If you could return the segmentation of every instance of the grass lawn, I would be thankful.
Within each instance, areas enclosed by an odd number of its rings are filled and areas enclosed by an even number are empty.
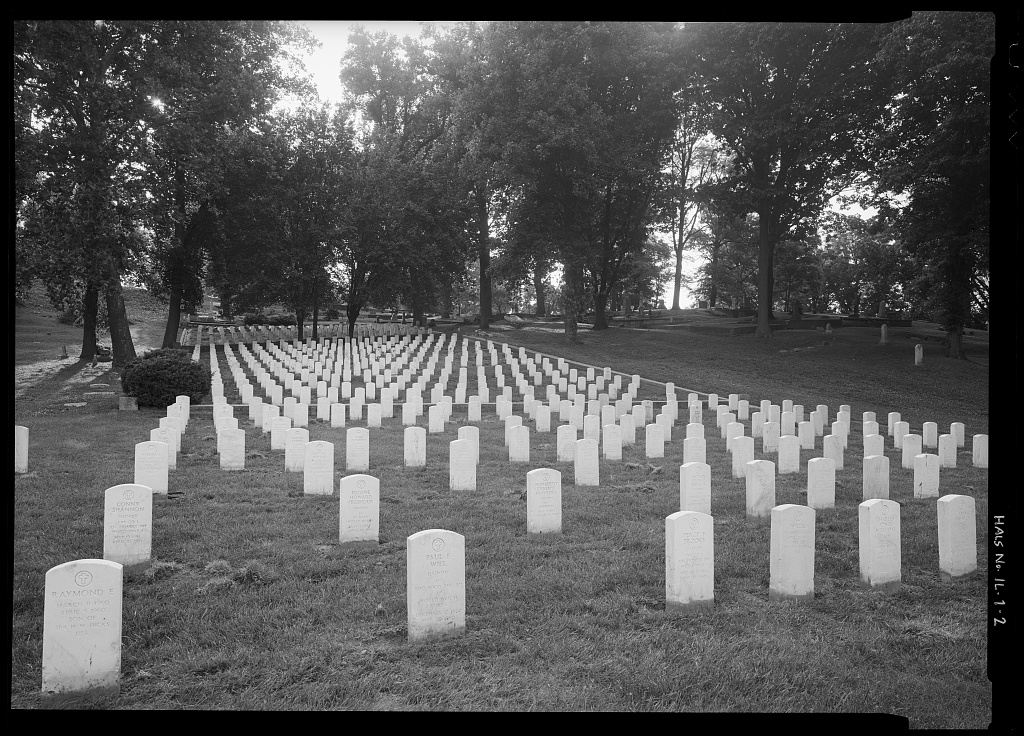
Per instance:
[[[914,343],[893,329],[886,347],[869,328],[843,328],[824,345],[823,333],[778,332],[773,340],[625,330],[581,333],[581,344],[568,347],[557,334],[523,330],[493,334],[493,340],[675,385],[684,405],[687,391],[748,394],[751,402],[792,400],[807,407],[851,405],[853,422],[844,470],[837,471],[836,508],[816,512],[815,600],[802,604],[768,602],[770,524],[745,518],[745,481],[731,478],[728,455],[709,412],[704,413],[714,516],[715,606],[699,615],[678,616],[665,613],[665,517],[678,510],[684,417],[661,460],[645,459],[641,431],[620,462],[600,461],[600,487],[575,487],[572,464],[555,462],[555,434],[531,433],[531,463],[509,464],[501,422],[485,406],[476,492],[448,490],[448,444],[468,417],[458,408],[443,434],[427,434],[427,468],[404,468],[401,417],[371,431],[370,473],[381,480],[380,545],[371,549],[338,546],[338,496],[303,496],[301,474],[284,472],[282,456],[236,407],[239,425],[246,428],[246,470],[219,471],[210,409],[195,406],[169,486],[184,496],[154,500],[153,565],[124,580],[121,693],[92,705],[112,709],[590,710],[895,714],[915,728],[985,728],[992,720],[992,684],[987,680],[988,470],[971,467],[970,435],[988,432],[988,342],[969,342],[970,362],[946,360],[934,340],[925,341],[925,365],[913,366]],[[91,379],[119,387],[115,376],[83,375],[83,367],[68,363],[24,390],[15,407],[15,423],[30,427],[29,474],[16,478],[14,500],[12,707],[40,707],[43,583],[47,569],[70,560],[103,556],[103,490],[132,480],[133,445],[148,438],[163,411],[118,412],[116,397],[82,398]],[[912,477],[887,437],[891,498],[901,504],[903,586],[895,594],[865,591],[858,582],[858,505],[861,500],[861,414],[898,411],[916,432],[924,421],[965,423],[967,440],[954,469],[941,469],[941,493],[967,494],[977,500],[978,575],[951,583],[939,579],[936,500],[913,498]],[[466,633],[462,637],[409,644],[406,629],[406,536],[432,527],[452,530],[466,537]],[[530,540],[526,530],[525,473],[538,466],[562,471],[563,535]],[[776,477],[776,503],[805,503],[806,460],[821,456],[821,440],[801,457],[801,473]],[[335,442],[336,479],[345,474],[344,430],[311,421],[310,438]],[[17,342],[50,341],[37,322],[17,319]],[[224,358],[220,358],[226,395],[238,396]],[[665,396],[662,386],[644,383],[645,397]],[[15,362],[32,363],[34,355],[18,351]]]

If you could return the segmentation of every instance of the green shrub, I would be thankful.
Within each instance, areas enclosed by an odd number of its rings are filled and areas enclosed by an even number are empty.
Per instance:
[[[296,325],[297,321],[295,315],[274,315],[269,318],[268,324],[272,326],[289,326]]]
[[[154,406],[163,408],[175,403],[177,395],[188,395],[193,404],[199,403],[210,390],[212,377],[208,368],[191,360],[191,351],[174,348],[164,348],[149,351],[127,365],[122,374],[121,381],[125,395],[135,397],[139,406]]]
[[[243,319],[246,326],[265,325],[269,323],[269,318],[262,314],[245,314]]]

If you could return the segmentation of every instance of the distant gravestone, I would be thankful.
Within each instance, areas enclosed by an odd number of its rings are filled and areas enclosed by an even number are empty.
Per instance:
[[[417,426],[409,426],[404,429],[404,461],[405,467],[413,468],[426,466],[426,438],[427,432],[425,428]]]
[[[830,434],[823,437],[823,457],[832,459],[835,463],[836,470],[843,470],[843,456],[844,456],[841,439],[834,435]]]
[[[520,424],[521,425],[509,427],[509,462],[530,462],[530,443],[529,428]]]
[[[733,478],[746,478],[747,464],[754,460],[755,441],[753,437],[741,436],[733,439],[731,458],[731,469]]]
[[[746,468],[746,512],[747,518],[756,518],[769,516],[775,504],[775,464],[766,460],[755,460],[747,463]]]
[[[858,508],[859,520],[859,547],[860,581],[864,586],[875,589],[898,590],[901,580],[901,560],[900,505],[894,501],[881,499],[873,499],[861,503]]]
[[[628,413],[624,413],[618,420],[618,425],[621,431],[622,447],[633,446],[636,444],[636,426],[632,414]]]
[[[592,439],[581,439],[576,441],[574,464],[575,485],[580,486],[599,486],[599,462],[597,441]]]
[[[924,422],[922,429],[923,447],[927,449],[936,449],[938,446],[938,425],[934,422]]]
[[[889,458],[883,455],[874,455],[863,458],[863,478],[862,482],[863,500],[880,499],[889,500]]]
[[[955,437],[957,448],[965,447],[965,425],[961,422],[951,422],[949,433]]]
[[[622,434],[621,427],[613,423],[604,426],[602,433],[602,441],[605,460],[618,461],[622,459]]]
[[[237,471],[245,469],[245,443],[246,435],[244,429],[226,429],[218,432],[218,441],[220,445],[220,469],[228,471]]]
[[[900,413],[896,412],[889,412],[887,416],[887,435],[892,436],[894,432],[894,427],[897,422],[901,421],[901,417]]]
[[[104,518],[103,559],[121,564],[127,570],[140,569],[148,566],[151,560],[152,540],[153,491],[149,487],[136,484],[122,484],[106,489],[104,496]]]
[[[576,443],[578,438],[577,428],[570,424],[559,425],[556,431],[556,457],[558,462],[573,462],[575,458]]]
[[[333,494],[334,470],[334,443],[319,440],[306,443],[303,454],[303,493],[309,495],[329,495]]]
[[[808,479],[807,484],[807,506],[816,509],[835,508],[835,463],[829,458],[815,458],[808,461],[807,468]]]
[[[440,636],[460,635],[465,632],[466,589],[465,584],[465,537],[454,532],[440,529],[430,529],[413,534],[407,538],[407,618],[408,642],[414,642]]]
[[[957,451],[956,442],[956,438],[951,434],[941,434],[938,439],[938,454],[941,466],[945,468],[955,468]]]
[[[346,405],[341,403],[332,403],[329,410],[330,422],[330,426],[333,428],[345,427],[346,423]]]
[[[694,511],[680,511],[666,517],[665,527],[666,591],[666,612],[686,612],[697,609],[714,607],[714,563],[713,518],[705,513]]]
[[[428,433],[443,433],[445,429],[444,412],[444,408],[439,404],[434,404],[428,408]]]
[[[463,426],[458,429],[457,439],[468,439],[472,441],[474,448],[474,462],[479,465],[479,455],[480,451],[479,444],[479,428],[474,426]]]
[[[703,438],[693,437],[684,439],[683,444],[683,463],[695,462],[706,463],[706,442]]]
[[[529,538],[547,534],[561,534],[562,503],[561,498],[561,472],[548,468],[538,468],[527,473],[527,530]]]
[[[769,600],[778,601],[790,600],[801,601],[812,601],[814,592],[815,522],[815,510],[807,506],[791,504],[785,504],[771,508],[770,576]]]
[[[779,437],[778,448],[778,475],[797,473],[800,471],[800,443],[799,438],[793,435],[787,435]]]
[[[902,440],[903,436],[910,433],[909,423],[904,421],[894,422],[892,436],[895,449],[902,449]]]
[[[369,431],[365,428],[349,428],[346,432],[346,468],[348,472],[363,472],[369,470],[369,448],[370,442]]]
[[[309,441],[309,433],[307,429],[296,427],[287,430],[285,440],[285,455],[284,462],[286,471],[300,473],[304,471],[304,455],[306,447]]]
[[[988,434],[975,434],[972,439],[972,462],[974,467],[984,468],[988,468]]]
[[[168,491],[168,445],[162,442],[148,441],[135,444],[134,484],[146,486],[152,489],[154,493],[167,495]]]
[[[940,579],[947,582],[972,576],[977,571],[976,521],[976,503],[973,497],[964,495],[948,494],[937,501]]]
[[[29,431],[27,427],[16,424],[15,429],[15,474],[23,474],[28,472],[28,459]]]
[[[407,400],[403,403],[402,412],[402,424],[405,426],[412,426],[416,424],[417,416],[417,409],[416,404],[410,401],[407,396]]]
[[[870,420],[868,421],[864,421],[862,425],[862,435],[863,437],[880,434],[878,421]]]
[[[150,431],[150,440],[165,443],[168,447],[168,470],[176,470],[177,444],[177,430],[169,426],[167,427],[159,427]]]
[[[915,365],[923,365],[923,346],[920,344],[915,344]]]
[[[272,418],[271,425],[271,450],[286,450],[287,433],[291,428],[291,418],[281,416]]]
[[[82,559],[65,563],[49,569],[46,574],[43,620],[42,675],[42,693],[45,706],[60,705],[70,701],[117,695],[120,691],[123,570],[122,565],[112,561],[93,559]]]
[[[815,450],[815,434],[813,424],[808,421],[804,421],[798,423],[798,437],[800,441],[801,449]]]
[[[664,457],[664,447],[665,443],[663,430],[661,426],[657,424],[648,424],[646,427],[645,441],[646,457],[651,459]]]
[[[477,484],[476,452],[473,443],[470,439],[453,440],[449,444],[449,483],[451,491],[475,491]]]
[[[372,403],[367,405],[367,425],[371,428],[380,428],[382,423],[382,406],[378,403]]]
[[[680,465],[679,478],[680,511],[692,511],[710,515],[711,509],[711,468],[706,462],[691,462]]]
[[[364,474],[347,475],[340,480],[339,489],[340,510],[339,515],[339,544],[344,545],[377,547],[379,540],[379,478]]]
[[[878,455],[884,455],[885,442],[883,436],[876,434],[871,435],[867,435],[863,437],[863,457]]]
[[[914,434],[905,434],[902,439],[902,449],[901,466],[906,469],[913,469],[914,465],[914,459],[917,455],[922,453],[922,436]]]
[[[924,453],[914,456],[914,498],[937,498],[939,494],[940,464],[939,457],[933,454]]]

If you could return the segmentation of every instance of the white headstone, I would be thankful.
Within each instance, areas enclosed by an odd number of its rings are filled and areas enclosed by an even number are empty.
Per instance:
[[[477,484],[476,450],[471,439],[462,439],[449,442],[449,476],[450,490],[457,491],[475,491]]]
[[[547,468],[539,468],[527,472],[527,530],[530,537],[543,534],[561,534],[562,505],[561,500],[561,472]]]
[[[377,546],[379,542],[379,478],[363,474],[354,474],[341,478],[339,486],[339,543],[343,545],[362,546]]]
[[[230,471],[245,470],[245,444],[246,434],[244,429],[222,429],[218,434],[218,442],[220,446],[220,469]]]
[[[780,601],[785,600],[812,601],[814,593],[815,523],[815,510],[807,506],[792,504],[784,504],[771,509],[770,575],[769,600]]]
[[[754,460],[755,441],[753,437],[741,436],[733,439],[731,455],[731,473],[733,478],[746,478],[747,464]]]
[[[365,428],[349,428],[346,432],[346,472],[363,472],[369,470],[369,446],[370,442],[369,431]]]
[[[45,575],[42,660],[42,692],[45,703],[54,704],[80,699],[116,695],[120,692],[123,570],[118,562],[94,559],[80,559],[50,568]]]
[[[938,454],[941,466],[945,468],[956,468],[956,457],[957,453],[956,438],[951,434],[941,434],[938,439]]]
[[[859,520],[859,548],[860,580],[863,585],[872,588],[898,590],[901,580],[901,556],[900,505],[894,501],[881,499],[873,499],[861,503],[858,508]]]
[[[800,442],[798,437],[793,435],[786,435],[779,438],[778,447],[778,471],[779,475],[796,473],[800,473]]]
[[[844,456],[841,439],[834,435],[830,434],[823,437],[823,457],[834,459],[836,470],[843,470],[843,458]]]
[[[664,447],[665,443],[663,430],[661,426],[657,424],[648,424],[646,427],[645,441],[646,457],[651,459],[664,457]]]
[[[626,413],[619,417],[618,423],[621,433],[622,443],[623,447],[630,447],[635,445],[636,439],[635,423],[632,414]]]
[[[577,429],[571,424],[559,425],[556,431],[556,450],[557,462],[573,462],[575,459],[575,452],[578,435]]]
[[[895,449],[901,449],[902,445],[902,437],[910,432],[909,423],[904,421],[894,422],[892,435]]]
[[[27,427],[15,424],[15,474],[23,474],[28,472],[28,457],[29,431]]]
[[[746,514],[748,518],[753,518],[769,516],[775,504],[775,464],[766,460],[754,460],[747,463],[746,468]]]
[[[304,449],[303,458],[303,494],[329,495],[333,493],[334,471],[334,444],[330,442],[320,440],[307,442]]]
[[[826,458],[812,458],[807,465],[807,506],[816,509],[835,508],[835,464],[833,460]]]
[[[914,434],[905,434],[902,439],[902,453],[901,464],[904,469],[913,469],[914,465],[914,459],[917,455],[922,453],[922,436]]]
[[[599,471],[598,442],[593,439],[581,439],[576,441],[574,464],[575,485],[580,486],[599,486]]]
[[[692,511],[710,515],[711,507],[711,467],[705,462],[689,462],[680,466],[679,477],[680,511]]]
[[[973,575],[977,569],[976,518],[976,502],[972,496],[949,494],[937,500],[940,578],[946,582],[959,579]]]
[[[713,607],[714,595],[714,548],[713,519],[709,514],[695,511],[679,511],[666,517],[665,557],[666,561],[666,612],[674,612]]]
[[[939,497],[940,464],[939,457],[933,454],[923,453],[914,456],[914,498],[935,498]]]
[[[934,449],[939,446],[939,425],[934,422],[925,422],[921,431],[922,441],[927,449]]]
[[[621,427],[613,423],[604,426],[602,433],[602,441],[605,460],[617,461],[622,459],[622,434]]]
[[[154,493],[168,494],[168,445],[162,442],[148,441],[135,444],[134,484],[147,486],[152,489]]]
[[[304,428],[294,427],[289,429],[285,433],[285,456],[284,460],[285,470],[289,472],[303,472],[304,468],[304,456],[306,444],[309,442],[309,431]]]
[[[513,426],[508,429],[509,433],[509,462],[530,462],[530,443],[529,428],[520,424],[517,426]]]
[[[883,455],[885,448],[884,437],[877,434],[863,436],[863,457],[875,455]]]
[[[957,447],[965,447],[965,425],[961,422],[951,422],[949,433],[955,436]]]
[[[148,566],[152,553],[153,493],[150,487],[134,484],[122,484],[106,489],[104,499],[104,518],[103,559],[118,563],[128,569]]]
[[[884,455],[866,456],[863,460],[863,500],[880,499],[889,500],[889,459]]]
[[[408,642],[414,642],[438,636],[460,635],[465,632],[466,589],[465,584],[465,537],[454,532],[440,529],[430,529],[413,534],[407,538],[407,618]]]
[[[150,431],[150,440],[165,443],[168,447],[168,466],[169,470],[176,470],[177,445],[178,439],[177,434],[177,430],[172,427],[168,426],[166,427],[159,427]]]
[[[409,426],[404,429],[404,461],[405,467],[425,467],[426,463],[426,436],[427,432],[425,428],[417,426]]]
[[[974,434],[972,441],[972,461],[974,467],[984,468],[988,468],[988,434]]]

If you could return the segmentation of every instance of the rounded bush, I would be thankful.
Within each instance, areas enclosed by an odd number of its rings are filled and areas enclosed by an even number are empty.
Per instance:
[[[178,395],[188,395],[192,404],[197,404],[210,392],[212,377],[208,368],[191,360],[190,351],[174,348],[163,348],[149,351],[127,365],[121,376],[122,387],[125,395],[135,397],[139,406],[167,407],[175,402]]]

